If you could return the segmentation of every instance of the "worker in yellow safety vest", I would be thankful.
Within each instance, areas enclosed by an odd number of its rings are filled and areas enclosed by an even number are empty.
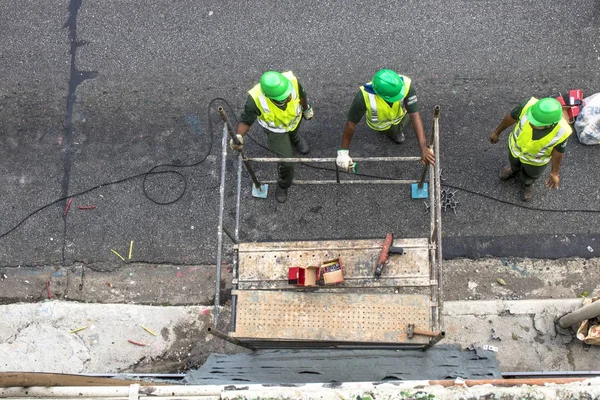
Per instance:
[[[309,120],[313,118],[313,109],[307,102],[305,90],[291,71],[282,73],[274,71],[268,71],[262,75],[259,83],[249,90],[243,113],[241,115],[236,131],[240,145],[235,145],[231,139],[230,147],[235,150],[241,150],[243,146],[243,138],[248,132],[251,125],[256,121],[262,126],[267,136],[268,148],[281,158],[292,158],[292,147],[304,154],[309,153],[310,149],[307,141],[298,132],[302,118]],[[278,181],[275,192],[275,198],[281,204],[286,201],[288,189],[292,183],[294,175],[294,163],[278,163]]]
[[[542,174],[547,165],[551,160],[551,171],[545,187],[558,189],[560,180],[560,168],[568,138],[572,133],[572,129],[563,115],[562,105],[554,98],[543,98],[539,100],[535,96],[521,102],[508,114],[504,118],[490,136],[490,142],[494,144],[498,142],[501,132],[517,122],[508,140],[509,156],[509,164],[502,169],[499,174],[500,180],[505,181],[519,174],[523,187],[522,196],[522,201],[531,201],[534,195],[533,184]]]
[[[416,136],[421,153],[421,160],[423,164],[436,162],[433,152],[427,145],[421,118],[415,89],[410,78],[399,74],[389,69],[382,69],[375,74],[371,82],[366,83],[360,87],[351,105],[348,115],[348,119],[343,131],[341,143],[336,160],[337,166],[346,171],[355,170],[355,165],[349,155],[349,147],[357,125],[365,114],[368,127],[375,131],[385,134],[393,141],[399,144],[404,142],[405,138],[404,129],[408,123],[406,116],[408,114]]]

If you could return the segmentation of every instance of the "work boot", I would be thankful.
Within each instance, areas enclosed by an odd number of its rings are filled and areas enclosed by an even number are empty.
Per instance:
[[[398,144],[402,144],[405,140],[405,135],[403,131],[404,130],[397,130],[399,131],[395,133],[388,136],[391,138],[392,142],[393,141]]]
[[[503,167],[499,174],[499,179],[502,181],[506,181],[510,179],[516,175],[518,171],[513,171],[510,165]]]
[[[295,149],[302,154],[307,154],[310,152],[310,148],[308,143],[302,136],[298,136],[298,141],[292,144]]]
[[[277,184],[275,192],[275,197],[277,202],[280,203],[284,203],[287,199],[287,194],[288,190],[287,188],[283,188]]]
[[[532,200],[534,196],[534,192],[533,185],[527,186],[523,185],[523,190],[521,199],[525,202],[528,202]]]

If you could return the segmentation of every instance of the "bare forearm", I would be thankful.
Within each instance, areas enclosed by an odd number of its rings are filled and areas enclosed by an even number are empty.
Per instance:
[[[239,122],[236,128],[236,133],[242,136],[245,136],[249,130],[250,127],[246,124]]]
[[[517,121],[509,114],[507,114],[501,122],[496,128],[493,133],[494,134],[499,136],[501,133],[503,131],[515,123]]]
[[[302,110],[306,110],[308,109],[308,105],[307,100],[306,98],[300,98],[300,103],[302,107]]]
[[[418,111],[414,113],[409,113],[414,132],[418,141],[419,146],[422,151],[427,148],[427,144],[424,132],[422,120]]]
[[[350,121],[347,121],[343,131],[342,139],[340,148],[343,149],[349,149],[350,144],[355,130],[356,124]]]
[[[551,158],[551,173],[558,175],[559,174],[564,154],[558,151],[554,150],[553,150]]]

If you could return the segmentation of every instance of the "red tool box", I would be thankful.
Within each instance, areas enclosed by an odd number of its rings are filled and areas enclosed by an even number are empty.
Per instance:
[[[307,267],[292,267],[288,269],[288,283],[293,285],[302,286],[317,286],[318,277],[318,273],[319,267],[313,266]]]

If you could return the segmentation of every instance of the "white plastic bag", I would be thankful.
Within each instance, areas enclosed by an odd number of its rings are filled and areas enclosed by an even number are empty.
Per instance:
[[[583,102],[583,107],[574,124],[575,129],[579,140],[582,144],[591,145],[595,145],[600,144],[600,93],[597,93],[585,98]]]

